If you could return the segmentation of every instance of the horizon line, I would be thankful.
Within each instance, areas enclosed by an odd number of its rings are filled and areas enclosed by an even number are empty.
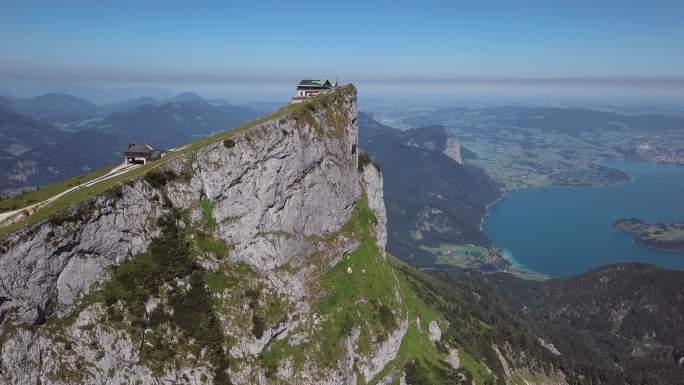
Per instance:
[[[346,82],[373,85],[402,86],[439,85],[443,86],[456,85],[517,86],[617,86],[662,87],[671,88],[684,87],[684,76],[660,75],[611,76],[599,75],[571,76],[488,76],[484,75],[464,76],[440,76],[426,77],[409,75],[405,76],[396,75],[379,77],[367,75],[354,76],[331,73],[327,78],[332,79],[336,78]],[[117,71],[88,73],[71,71],[48,73],[29,72],[25,70],[18,71],[0,70],[0,82],[17,83],[45,82],[50,83],[79,83],[122,84],[126,83],[203,84],[256,84],[263,85],[288,84],[303,78],[324,78],[324,76],[304,76],[300,74],[267,76],[257,76],[250,74],[241,75],[213,73],[131,73]]]

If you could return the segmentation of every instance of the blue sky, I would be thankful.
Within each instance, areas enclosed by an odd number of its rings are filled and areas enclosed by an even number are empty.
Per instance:
[[[23,1],[4,3],[0,15],[0,85],[4,82],[75,82],[129,84],[171,84],[192,85],[287,82],[300,77],[332,77],[369,84],[434,84],[442,82],[466,83],[567,82],[651,82],[660,87],[684,86],[684,1],[577,0],[457,1],[301,1],[136,1]]]

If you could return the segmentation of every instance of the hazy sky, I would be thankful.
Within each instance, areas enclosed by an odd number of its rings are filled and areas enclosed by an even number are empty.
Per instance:
[[[459,84],[475,83],[503,85],[560,83],[633,84],[668,88],[684,86],[684,0],[618,1],[609,0],[411,1],[338,0],[334,1],[137,1],[19,1],[3,2],[0,17],[0,89],[3,82],[81,82],[127,84],[163,84],[200,85],[291,82],[298,77],[329,77],[370,84],[404,84],[437,85],[443,82]]]

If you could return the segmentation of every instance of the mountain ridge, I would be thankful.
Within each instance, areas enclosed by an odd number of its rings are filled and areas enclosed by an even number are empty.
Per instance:
[[[361,145],[381,167],[386,181],[385,196],[388,210],[390,235],[388,246],[389,251],[414,265],[422,267],[436,267],[435,256],[424,247],[436,248],[445,243],[462,243],[491,247],[492,243],[480,229],[480,224],[486,213],[487,205],[496,200],[500,195],[498,187],[483,171],[473,166],[462,164],[459,142],[441,126],[431,126],[401,131],[381,124],[362,112],[360,119],[360,137]]]
[[[36,119],[43,120],[54,123],[64,123],[101,117],[104,112],[103,108],[85,99],[71,95],[52,92],[26,99],[15,99],[10,107],[18,112],[32,117]]]

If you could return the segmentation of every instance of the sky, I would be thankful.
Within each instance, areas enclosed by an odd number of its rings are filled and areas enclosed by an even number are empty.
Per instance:
[[[58,85],[72,84],[151,85],[190,89],[208,89],[226,87],[267,87],[294,83],[300,78],[335,78],[391,91],[395,87],[436,89],[454,87],[481,89],[560,86],[617,88],[626,87],[681,93],[684,86],[684,0],[633,1],[629,0],[519,0],[385,1],[381,0],[307,1],[77,1],[22,1],[4,1],[0,15],[0,89],[19,84]]]

